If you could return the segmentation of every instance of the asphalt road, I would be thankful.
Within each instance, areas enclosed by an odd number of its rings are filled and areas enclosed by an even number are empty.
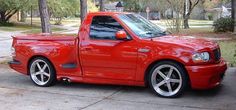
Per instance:
[[[103,85],[83,84],[78,83],[74,84],[59,83],[52,87],[48,87],[44,88],[35,86],[31,81],[29,77],[17,73],[10,69],[9,69],[7,65],[0,65],[0,110],[65,110],[170,110],[168,109],[177,110],[228,110],[236,110],[236,88],[235,84],[236,78],[236,68],[232,68],[228,69],[224,80],[221,86],[215,89],[209,90],[200,91],[194,90],[187,90],[184,95],[179,98],[170,99],[162,98],[158,97],[151,92],[148,88],[138,87],[116,86]]]

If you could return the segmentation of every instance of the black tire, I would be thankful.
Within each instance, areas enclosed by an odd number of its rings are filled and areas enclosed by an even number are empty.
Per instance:
[[[179,96],[183,94],[184,90],[187,88],[188,82],[188,76],[185,70],[180,64],[170,61],[162,61],[157,63],[151,68],[151,69],[149,73],[147,78],[149,87],[150,87],[152,91],[156,94],[161,97],[170,98],[174,98]],[[168,73],[167,73],[168,67],[173,70],[172,72],[168,71]],[[172,74],[169,76],[169,80],[168,78],[166,78],[168,75],[166,74],[170,73]],[[159,71],[157,72],[153,72],[158,70],[160,69],[158,68],[163,68],[159,70],[162,72],[159,73]],[[176,88],[176,90],[172,92],[169,92],[173,89],[174,88]],[[177,82],[172,82],[170,81],[175,81],[179,81],[179,83]],[[167,75],[163,79],[163,75]],[[160,74],[162,73],[164,74],[161,75]],[[172,89],[168,89],[170,88],[168,87],[172,88]],[[177,69],[178,71],[178,72],[176,71]],[[176,80],[174,79],[178,79]],[[155,84],[155,88],[154,86]],[[173,86],[173,88],[171,87]],[[154,77],[155,76],[157,77]],[[172,79],[173,77],[173,80]],[[155,83],[156,82],[158,83]],[[162,82],[164,83],[161,83]],[[160,84],[162,85],[159,85]],[[168,86],[169,84],[169,87]]]
[[[56,78],[56,72],[52,64],[48,59],[41,57],[37,57],[33,59],[32,59],[30,63],[29,62],[28,70],[30,77],[33,83],[38,86],[43,87],[47,87],[55,85],[57,81]],[[43,76],[43,78],[44,80],[43,81],[42,80],[42,79],[41,74],[38,74],[37,76],[36,74],[37,72],[36,71],[40,71],[40,70],[37,65],[36,63],[39,63],[41,68],[44,68],[42,67],[44,62],[47,66],[45,69],[45,74],[46,72],[48,76],[49,75],[48,79],[46,75]],[[45,83],[41,83],[39,83],[40,80],[39,80],[41,77],[41,80],[42,82],[44,81],[45,79],[46,77],[47,79],[47,81],[45,81]],[[33,68],[35,68],[34,72],[33,69]],[[40,78],[39,77],[39,76],[40,75]],[[38,70],[37,69],[38,67]],[[38,81],[37,80],[38,78]]]

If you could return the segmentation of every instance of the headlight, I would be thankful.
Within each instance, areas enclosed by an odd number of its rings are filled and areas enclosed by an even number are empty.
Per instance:
[[[206,62],[210,60],[210,56],[208,52],[203,52],[201,53],[197,53],[192,56],[192,58],[194,62]]]

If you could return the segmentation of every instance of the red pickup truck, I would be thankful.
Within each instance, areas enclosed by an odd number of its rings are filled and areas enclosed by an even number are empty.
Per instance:
[[[103,84],[128,85],[135,86],[144,86],[148,85],[157,95],[164,97],[176,97],[183,93],[186,87],[189,86],[195,89],[203,89],[212,88],[220,84],[221,81],[227,68],[226,64],[221,56],[220,49],[217,43],[201,39],[195,38],[191,36],[178,36],[170,34],[139,15],[130,13],[112,12],[95,12],[87,15],[81,26],[77,37],[64,35],[46,34],[40,34],[16,36],[13,37],[12,52],[13,60],[9,62],[10,67],[19,72],[30,76],[32,81],[37,85],[43,87],[52,85],[61,80],[72,82]]]

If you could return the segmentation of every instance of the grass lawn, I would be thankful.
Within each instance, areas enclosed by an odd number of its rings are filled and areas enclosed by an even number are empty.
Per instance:
[[[213,32],[213,28],[192,28],[188,29],[182,29],[180,30],[180,34],[195,34],[193,35],[198,34],[216,34]]]
[[[16,25],[12,26],[0,26],[0,30],[7,31],[21,31],[33,29],[39,29],[39,27],[37,27],[33,26],[33,27],[25,25]]]
[[[41,28],[32,28],[24,32],[22,32],[28,34],[33,33],[41,33]],[[58,28],[52,28],[52,32],[61,31],[65,30],[64,29]]]
[[[236,40],[231,40],[233,41],[218,41],[219,44],[221,49],[222,57],[228,62],[230,66],[236,66],[236,55],[235,57],[236,51]]]
[[[80,18],[65,18],[67,19],[62,19],[62,25],[75,24],[77,26],[81,25],[80,24]],[[40,18],[33,18],[32,21],[32,23],[36,25],[40,25],[40,21],[41,23]],[[29,19],[28,17],[26,20],[27,23],[30,23],[31,21],[30,17]],[[55,20],[51,19],[50,22],[51,24],[55,24]]]
[[[202,27],[204,28],[195,28],[185,29],[181,29],[179,33],[175,33],[173,34],[188,35],[197,37],[212,38],[225,38],[236,39],[236,35],[234,35],[230,32],[222,33],[217,33],[213,32],[213,28],[206,28]]]
[[[14,31],[23,31],[23,33],[28,33],[26,34],[31,33],[40,33],[41,32],[41,28],[39,26],[35,26],[23,25],[16,24],[13,26],[0,26],[0,30],[5,31],[11,31],[9,32]],[[57,31],[61,31],[65,29],[57,28],[52,28],[53,33],[54,32]]]

